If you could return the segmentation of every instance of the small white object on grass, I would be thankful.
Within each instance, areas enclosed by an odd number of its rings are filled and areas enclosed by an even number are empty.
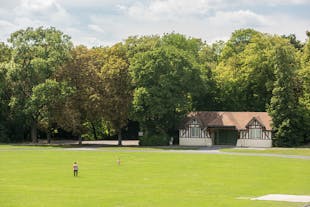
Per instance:
[[[121,163],[121,161],[119,157],[117,160],[117,164],[120,165]]]
[[[304,195],[296,195],[278,194],[270,194],[263,196],[250,199],[252,200],[261,200],[278,201],[295,202],[306,202],[304,203],[310,202],[310,196]]]

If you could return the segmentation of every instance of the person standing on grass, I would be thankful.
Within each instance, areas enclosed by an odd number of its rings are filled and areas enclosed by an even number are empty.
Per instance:
[[[73,170],[74,176],[78,176],[78,166],[77,162],[74,162],[73,166]]]

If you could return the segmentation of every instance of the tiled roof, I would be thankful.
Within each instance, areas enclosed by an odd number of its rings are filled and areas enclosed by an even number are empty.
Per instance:
[[[183,121],[180,127],[185,129],[185,126],[189,121],[195,117],[196,118],[203,124],[203,127],[234,127],[238,130],[246,129],[247,124],[254,118],[263,125],[266,129],[267,130],[271,130],[271,118],[268,114],[267,112],[219,112],[200,111],[198,112],[192,112],[188,114],[188,115]]]

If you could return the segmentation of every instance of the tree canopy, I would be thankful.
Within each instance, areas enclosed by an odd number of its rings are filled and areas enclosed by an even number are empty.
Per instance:
[[[49,140],[59,129],[79,138],[80,143],[85,139],[117,138],[121,146],[124,131],[132,122],[138,122],[144,134],[143,141],[150,139],[152,143],[161,137],[175,136],[180,121],[189,111],[268,111],[272,118],[276,146],[292,146],[305,144],[310,141],[310,50],[310,36],[308,31],[308,39],[304,42],[297,40],[294,34],[278,36],[264,33],[251,29],[241,29],[234,31],[228,41],[219,41],[209,45],[200,39],[176,33],[144,36],[131,36],[123,41],[110,46],[101,46],[90,48],[82,45],[74,46],[69,37],[53,27],[47,28],[40,27],[19,30],[11,34],[7,42],[0,43],[0,141],[37,141],[38,136],[45,137]]]

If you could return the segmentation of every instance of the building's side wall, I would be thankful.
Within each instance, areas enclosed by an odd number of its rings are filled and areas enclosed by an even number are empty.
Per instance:
[[[272,133],[271,131],[263,130],[261,139],[254,139],[249,137],[249,131],[247,130],[244,130],[240,131],[240,136],[238,140],[237,141],[237,147],[264,147],[269,148],[267,147],[272,147]]]
[[[272,147],[272,140],[270,139],[238,139],[237,142],[237,147],[262,147],[267,148]]]
[[[189,128],[185,128],[187,129],[180,129],[179,132],[179,145],[188,146],[212,146],[212,140],[208,131],[206,130],[200,129],[199,136],[200,137],[191,137]]]
[[[263,130],[262,133],[262,138],[260,139],[271,139],[272,137],[272,133],[271,131]],[[241,130],[240,133],[240,137],[238,138],[243,139],[250,139],[249,136],[249,131],[247,130]]]
[[[179,145],[186,146],[212,146],[212,139],[210,138],[179,138]]]
[[[182,138],[191,138],[191,136],[189,128],[185,128],[187,129],[179,129],[179,137]],[[198,137],[194,137],[197,138],[210,138],[210,135],[208,131],[206,130],[200,129]]]

